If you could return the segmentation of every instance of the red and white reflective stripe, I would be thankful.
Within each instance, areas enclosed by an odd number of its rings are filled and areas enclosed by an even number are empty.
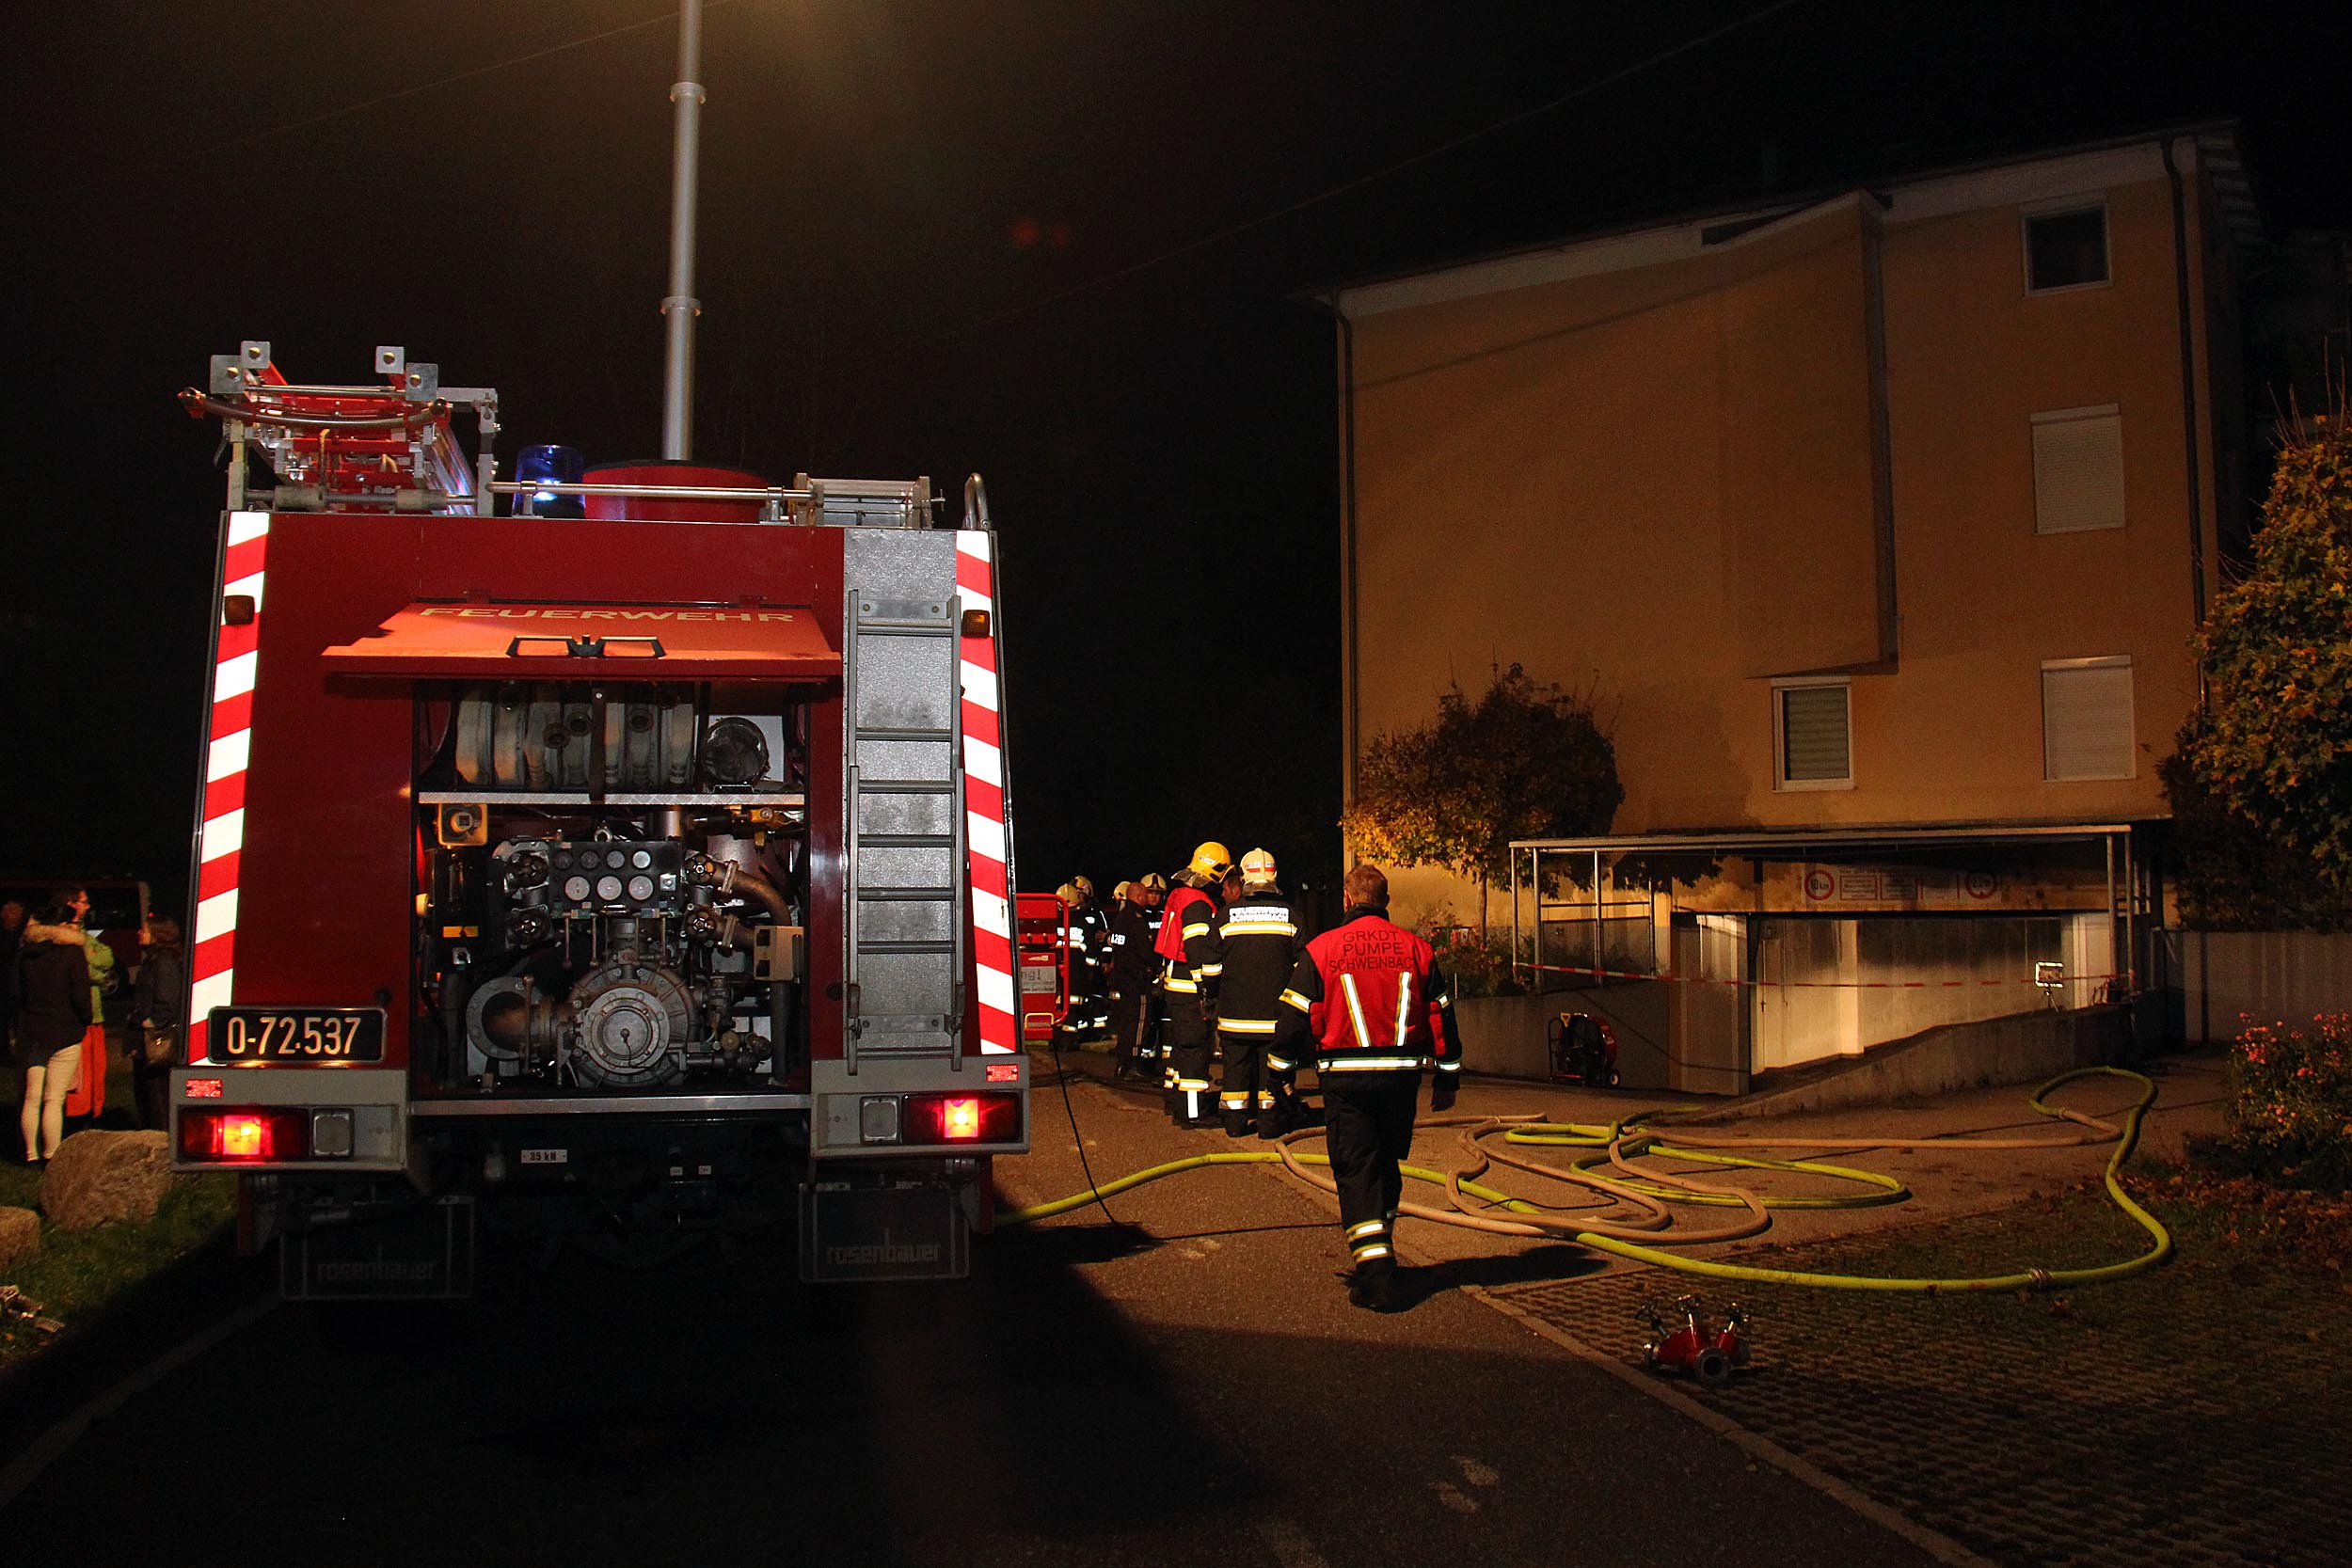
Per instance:
[[[1013,1053],[1018,1048],[1018,1006],[1013,976],[1014,956],[993,601],[993,533],[982,530],[957,531],[957,583],[962,611],[986,610],[991,629],[985,636],[961,636],[960,674],[969,872],[972,894],[972,945],[975,958],[981,1053]]]
[[[250,597],[256,615],[241,626],[218,622],[218,648],[213,678],[207,768],[202,795],[197,903],[190,953],[190,1060],[207,1060],[207,1019],[210,1009],[231,1002],[240,860],[245,823],[246,787],[269,516],[260,513],[236,513],[229,515],[222,595]]]

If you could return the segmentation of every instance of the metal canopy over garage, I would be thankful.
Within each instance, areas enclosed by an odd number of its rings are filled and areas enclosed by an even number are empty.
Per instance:
[[[2141,951],[2161,902],[2141,821],[1972,823],[1636,834],[1517,841],[1512,847],[1512,976],[1526,987],[1534,1018],[1558,1006],[1594,1014],[1616,1032],[1629,1082],[1705,1093],[1745,1093],[1756,1075],[1865,1052],[1923,1032],[2125,1000],[2145,991],[2158,954]]]
[[[1640,862],[1646,876],[1673,872],[1676,863],[1750,863],[1757,896],[1745,907],[1716,905],[1724,913],[1798,913],[1990,912],[2020,907],[2000,898],[2001,887],[1963,863],[1994,863],[2075,846],[2090,851],[2091,902],[2035,903],[2027,908],[2103,911],[2116,921],[2116,966],[2137,990],[2137,922],[2157,912],[2154,878],[2133,851],[2133,835],[2148,824],[2090,820],[2082,823],[1987,824],[1675,833],[1521,840],[1511,843],[1514,971],[1568,969],[1610,978],[1604,936],[1612,917],[1612,895],[1624,892],[1614,873],[1626,861]],[[1544,926],[1567,920],[1591,927],[1586,952],[1545,954]],[[1791,881],[1804,904],[1778,908],[1765,898],[1765,866],[1815,868]],[[1939,885],[1934,870],[1921,876],[1915,866],[1869,878],[1872,863],[1905,859],[1939,863],[1951,879]],[[1862,871],[1843,883],[1833,867]]]

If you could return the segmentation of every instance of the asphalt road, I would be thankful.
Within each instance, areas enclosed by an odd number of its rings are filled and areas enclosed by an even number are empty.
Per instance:
[[[1181,1175],[1092,1208],[987,1241],[969,1282],[859,1289],[817,1300],[795,1282],[789,1255],[709,1246],[653,1272],[620,1273],[579,1256],[501,1279],[485,1297],[456,1307],[398,1310],[360,1350],[327,1343],[296,1307],[268,1313],[99,1420],[0,1514],[9,1561],[347,1562],[793,1561],[979,1567],[995,1564],[1437,1564],[1929,1562],[1919,1549],[1522,1326],[1463,1288],[1573,1275],[1595,1265],[1571,1247],[1456,1253],[1410,1274],[1410,1310],[1378,1317],[1345,1305],[1334,1210],[1268,1167]],[[1069,1100],[1098,1178],[1229,1145],[1220,1135],[1175,1132],[1148,1100],[1082,1077]],[[1059,1089],[1038,1090],[1036,1152],[998,1170],[1013,1204],[1084,1186]],[[191,1334],[222,1310],[189,1310]]]

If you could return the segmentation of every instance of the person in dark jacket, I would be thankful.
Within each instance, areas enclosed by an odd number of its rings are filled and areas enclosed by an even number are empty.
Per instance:
[[[1070,987],[1067,1012],[1059,1032],[1073,1039],[1093,1037],[1108,1027],[1109,1014],[1105,976],[1110,922],[1094,901],[1091,880],[1081,874],[1061,885],[1057,894],[1066,906],[1069,933],[1068,967]]]
[[[1392,1235],[1402,1192],[1401,1162],[1410,1149],[1422,1071],[1435,1069],[1430,1109],[1439,1115],[1453,1108],[1463,1057],[1446,982],[1427,941],[1386,918],[1389,892],[1386,875],[1374,865],[1357,865],[1343,879],[1347,907],[1341,925],[1308,942],[1281,1001],[1294,1010],[1279,1053],[1297,1059],[1288,1042],[1304,1033],[1322,1086],[1330,1167],[1339,1194],[1343,1229],[1353,1261],[1348,1299],[1358,1307],[1388,1311],[1398,1306]]]
[[[40,910],[27,925],[14,976],[19,1002],[13,1054],[25,1083],[20,1123],[27,1163],[41,1163],[54,1155],[63,1139],[63,1103],[77,1076],[85,1037],[93,1021],[91,984],[78,912],[72,906],[56,902]]]
[[[151,919],[145,934],[144,957],[135,991],[133,1016],[139,1032],[132,1046],[135,1101],[141,1128],[167,1131],[169,1075],[186,1022],[187,974],[181,923],[166,915]]]
[[[1160,893],[1145,885],[1149,879],[1121,884],[1129,890],[1125,902],[1113,921],[1106,941],[1111,1019],[1116,1040],[1115,1075],[1121,1080],[1142,1076],[1143,1068],[1139,1060],[1153,1001],[1152,985],[1156,965],[1153,945],[1156,937]]]
[[[1216,1024],[1223,1065],[1219,1097],[1222,1123],[1228,1136],[1277,1137],[1282,1132],[1278,1061],[1271,1052],[1284,1012],[1281,998],[1303,945],[1294,913],[1277,880],[1278,869],[1273,854],[1259,847],[1244,855],[1237,867],[1239,891],[1227,906],[1218,933],[1224,969],[1218,982]]]

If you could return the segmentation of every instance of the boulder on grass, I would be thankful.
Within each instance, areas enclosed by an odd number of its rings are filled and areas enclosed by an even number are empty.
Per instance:
[[[28,1259],[39,1250],[40,1240],[40,1222],[39,1214],[32,1210],[11,1207],[0,1207],[0,1279],[20,1260]]]
[[[66,1229],[79,1229],[119,1219],[141,1224],[152,1218],[172,1180],[167,1134],[160,1131],[121,1132],[87,1130],[68,1137],[45,1167],[40,1189],[40,1207],[53,1223]]]

